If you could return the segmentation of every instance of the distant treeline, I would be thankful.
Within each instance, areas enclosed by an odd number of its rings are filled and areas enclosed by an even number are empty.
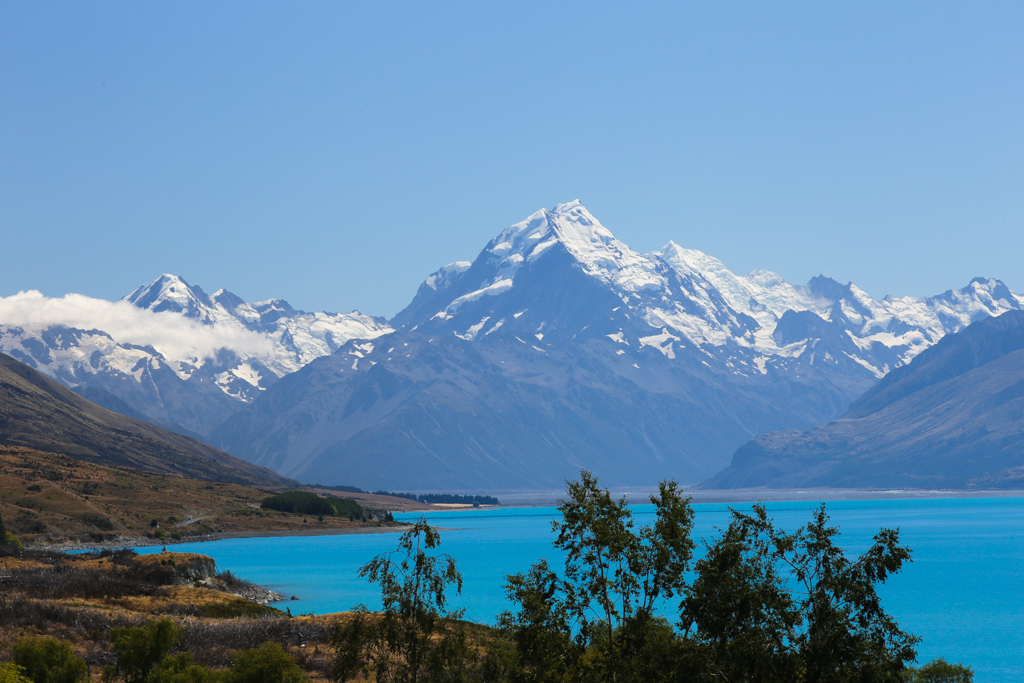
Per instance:
[[[314,484],[313,487],[316,488],[326,489],[343,492],[354,493],[367,493],[358,487],[343,485],[332,485]]]
[[[344,516],[359,518],[363,518],[363,508],[355,501],[350,499],[335,497],[323,498],[311,492],[299,491],[290,491],[272,496],[262,501],[261,508],[284,512],[309,515]]]
[[[468,504],[491,505],[496,506],[500,504],[497,498],[489,496],[475,495],[441,494],[422,494],[418,496],[414,494],[380,490],[378,491],[372,491],[373,495],[380,495],[398,497],[418,502],[429,504]]]
[[[314,484],[314,488],[318,488],[351,493],[370,493],[374,495],[397,497],[428,504],[475,504],[496,506],[500,504],[498,499],[492,496],[448,494],[422,494],[418,496],[411,493],[395,492],[384,490],[379,490],[368,492],[354,486],[340,485],[330,485]]]

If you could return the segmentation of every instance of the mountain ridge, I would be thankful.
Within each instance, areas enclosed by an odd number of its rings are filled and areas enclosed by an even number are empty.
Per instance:
[[[694,484],[727,465],[731,453],[760,432],[791,427],[807,428],[834,418],[890,368],[904,363],[953,328],[974,318],[1019,307],[1019,299],[999,297],[1001,282],[981,279],[962,290],[930,299],[894,298],[879,303],[854,286],[820,277],[796,287],[766,270],[738,278],[712,257],[671,244],[649,255],[633,252],[575,201],[538,212],[497,234],[471,262],[453,262],[427,277],[408,307],[390,321],[396,332],[372,342],[353,342],[286,378],[210,435],[216,445],[301,480],[343,471],[355,485],[447,488],[556,486],[583,467],[592,467],[613,485],[638,485],[669,476]]]
[[[83,398],[63,385],[5,354],[0,353],[0,444],[25,447],[62,454],[106,466],[126,467],[155,473],[174,474],[209,480],[275,486],[286,485],[290,481],[269,470],[251,464],[191,438],[169,432],[151,424],[107,410]]]
[[[764,433],[737,449],[728,468],[701,484],[701,488],[888,487],[940,488],[1018,488],[1024,485],[1024,311],[1009,311],[999,316],[983,319],[956,333],[948,335],[909,364],[892,372],[858,399],[842,417],[809,430]]]
[[[285,300],[275,299],[249,304],[222,288],[211,296],[179,277],[165,274],[114,303],[73,295],[57,301],[30,291],[0,301],[13,311],[0,320],[0,350],[79,391],[102,391],[124,402],[156,424],[177,425],[191,433],[206,434],[280,378],[318,357],[331,353],[351,338],[373,338],[391,331],[384,321],[359,314],[308,313],[294,309]],[[88,312],[117,329],[100,330],[103,324],[89,318]]]
[[[731,453],[761,432],[810,427],[834,419],[879,379],[904,366],[945,336],[983,318],[1020,309],[1024,300],[996,279],[974,278],[967,286],[927,298],[889,296],[877,301],[855,285],[816,275],[805,285],[792,285],[767,269],[736,276],[718,259],[669,241],[661,250],[644,254],[631,250],[576,201],[539,211],[497,233],[472,261],[455,261],[427,276],[408,305],[387,324],[367,316],[301,312],[279,298],[249,304],[224,289],[211,294],[167,274],[111,305],[176,322],[207,346],[171,353],[165,338],[127,340],[97,325],[20,327],[0,317],[0,347],[81,391],[104,391],[159,423],[180,425],[239,455],[297,477],[342,462],[371,462],[387,449],[402,449],[418,461],[394,461],[385,474],[425,472],[417,462],[444,462],[449,444],[463,464],[442,467],[452,477],[436,485],[494,486],[487,477],[511,477],[529,486],[526,445],[500,444],[493,423],[512,418],[519,433],[540,429],[548,437],[531,448],[546,455],[534,469],[538,481],[559,485],[571,463],[585,464],[566,444],[575,444],[595,462],[607,460],[626,484],[638,483],[639,463],[647,463],[645,477],[661,478],[661,469],[683,481],[700,481],[728,464]],[[654,440],[635,410],[637,405],[677,426]],[[537,386],[544,390],[545,415],[575,416],[560,428],[543,415],[528,416]],[[428,364],[415,369],[392,352],[399,339]],[[419,487],[416,481],[375,479],[368,469],[363,480],[336,483]],[[605,424],[586,419],[587,407],[608,404]],[[622,435],[589,442],[587,432],[602,433],[615,424]],[[384,398],[387,383],[405,387],[402,401]],[[308,394],[295,386],[305,380],[324,390]],[[616,465],[609,448],[633,463]]]

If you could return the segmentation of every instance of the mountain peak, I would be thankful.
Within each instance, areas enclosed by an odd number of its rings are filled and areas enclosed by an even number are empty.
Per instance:
[[[830,277],[824,275],[820,275],[811,278],[807,285],[810,291],[815,297],[835,302],[839,301],[847,297],[851,296],[851,282],[844,285]]]
[[[125,297],[121,299],[139,308],[146,309],[156,312],[171,311],[182,313],[190,317],[196,316],[202,307],[211,305],[210,299],[200,287],[190,285],[180,276],[165,273],[151,283],[141,286]]]

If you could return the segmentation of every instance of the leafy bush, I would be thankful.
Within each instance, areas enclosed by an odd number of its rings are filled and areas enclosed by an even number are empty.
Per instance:
[[[17,548],[23,548],[23,546],[19,540],[10,532],[6,530],[2,517],[0,515],[0,546],[13,546]]]
[[[904,680],[908,683],[973,683],[973,671],[968,667],[960,663],[952,664],[941,658],[937,658],[920,667],[911,667],[904,673]]]
[[[80,515],[79,518],[84,522],[93,526],[102,531],[112,531],[114,528],[114,524],[110,518],[98,513],[87,512]]]
[[[157,665],[149,675],[147,683],[215,683],[222,677],[207,667],[195,664],[192,655],[187,652],[174,657],[167,657]]]
[[[21,668],[25,678],[35,683],[77,683],[86,677],[87,666],[84,660],[76,656],[70,646],[52,637],[28,637],[18,640],[12,651],[14,664]]]
[[[182,631],[170,618],[157,621],[152,621],[141,627],[115,628],[110,630],[110,635],[117,657],[116,665],[105,668],[103,680],[107,683],[120,679],[127,683],[147,683],[150,673],[164,660],[170,649],[181,637]]]
[[[361,517],[363,513],[361,506],[354,500],[334,497],[323,498],[311,492],[299,491],[290,491],[266,498],[261,504],[261,508],[274,510],[282,512],[293,513],[315,516],[353,516]]]
[[[242,650],[235,653],[233,666],[224,676],[224,683],[301,683],[307,680],[307,677],[278,643],[266,642],[256,649]]]
[[[0,662],[0,683],[30,683],[29,679],[26,678],[22,669],[12,662]]]

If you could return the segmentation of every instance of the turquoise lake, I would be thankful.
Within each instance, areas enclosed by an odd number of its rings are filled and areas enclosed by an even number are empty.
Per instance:
[[[834,525],[841,529],[840,544],[851,554],[865,550],[881,526],[900,528],[902,541],[913,550],[914,561],[881,589],[885,607],[905,629],[923,638],[918,650],[921,663],[937,656],[971,665],[978,683],[1024,681],[1024,498],[958,498],[942,499],[831,501],[827,508]],[[381,603],[375,587],[358,578],[357,569],[375,555],[395,548],[398,533],[246,539],[176,545],[173,550],[199,552],[214,557],[220,567],[300,600],[277,604],[294,612],[326,613],[347,610],[361,602],[372,609]],[[551,521],[558,512],[553,508],[499,508],[491,510],[432,512],[425,515],[432,525],[443,528],[441,549],[455,557],[465,580],[463,595],[453,605],[467,608],[467,619],[492,624],[496,614],[509,607],[503,593],[504,574],[524,570],[542,556],[559,566],[560,558],[552,549]],[[729,522],[727,504],[696,504],[695,539],[710,538]],[[772,518],[789,531],[805,523],[816,502],[768,502]],[[653,520],[653,506],[633,505],[635,522],[645,524]],[[420,514],[402,514],[395,519],[415,520]],[[160,548],[143,548],[139,552],[158,552]],[[749,509],[749,505],[733,504],[737,509]]]

